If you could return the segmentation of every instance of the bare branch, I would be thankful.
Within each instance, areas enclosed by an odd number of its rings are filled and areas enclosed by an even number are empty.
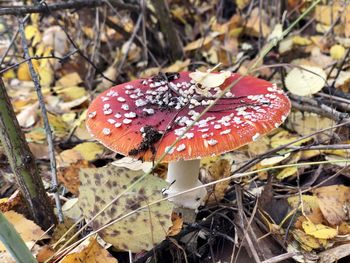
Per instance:
[[[2,7],[0,10],[0,15],[11,15],[22,16],[26,14],[35,13],[48,13],[61,10],[68,9],[75,9],[92,8],[101,6],[106,4],[106,2],[102,0],[77,0],[70,2],[64,2],[52,4],[45,4],[29,6],[24,6]],[[110,1],[114,7],[121,9],[137,12],[139,11],[139,7],[134,5],[122,3],[121,1],[113,0]]]

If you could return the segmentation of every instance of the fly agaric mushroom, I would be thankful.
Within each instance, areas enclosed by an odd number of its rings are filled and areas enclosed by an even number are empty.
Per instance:
[[[167,180],[171,184],[166,193],[170,195],[187,190],[203,184],[198,180],[199,172],[200,158],[229,152],[252,141],[265,134],[277,127],[285,120],[290,110],[290,102],[286,95],[276,85],[264,80],[248,76],[244,77],[228,92],[207,112],[197,122],[193,123],[204,109],[229,85],[238,79],[241,75],[229,73],[218,87],[205,88],[205,92],[201,92],[201,85],[192,79],[189,72],[159,74],[151,78],[136,80],[113,87],[99,95],[92,103],[88,110],[87,126],[92,135],[104,145],[116,152],[145,160],[158,160],[167,151],[168,153],[162,161],[169,162]],[[180,207],[196,209],[203,200],[206,194],[206,189],[202,188],[169,199]],[[169,148],[177,138],[182,136],[181,140],[171,149]],[[192,124],[194,125],[186,134],[182,134]]]

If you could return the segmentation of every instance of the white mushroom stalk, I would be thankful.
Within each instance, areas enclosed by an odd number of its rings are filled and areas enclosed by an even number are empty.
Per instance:
[[[168,168],[167,181],[170,185],[168,189],[164,192],[167,196],[171,196],[177,194],[179,195],[169,199],[172,202],[179,207],[183,207],[191,209],[197,209],[201,204],[207,193],[206,189],[204,187],[182,194],[178,193],[203,185],[198,178],[199,175],[200,161],[199,159],[192,160],[186,161],[181,160],[169,163]]]

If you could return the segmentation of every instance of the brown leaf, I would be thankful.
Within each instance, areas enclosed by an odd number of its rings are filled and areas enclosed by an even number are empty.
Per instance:
[[[323,215],[328,222],[332,225],[339,225],[344,221],[348,219],[347,213],[348,209],[345,208],[349,207],[350,197],[350,188],[343,185],[334,185],[332,186],[328,186],[317,188],[312,192],[318,197],[318,203]]]

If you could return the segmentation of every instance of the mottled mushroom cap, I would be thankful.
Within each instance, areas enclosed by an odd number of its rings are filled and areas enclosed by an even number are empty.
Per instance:
[[[107,147],[116,152],[145,160],[157,160],[194,120],[215,98],[226,87],[239,78],[240,74],[231,74],[220,87],[211,88],[208,92],[204,92],[190,77],[188,72],[182,72],[177,75],[166,78],[159,76],[146,79],[140,79],[112,87],[98,96],[90,105],[86,122],[89,131],[95,138]],[[200,119],[166,156],[163,161],[190,160],[224,153],[245,145],[279,126],[286,118],[289,113],[291,105],[289,100],[282,90],[278,89],[276,85],[261,79],[245,76]]]

